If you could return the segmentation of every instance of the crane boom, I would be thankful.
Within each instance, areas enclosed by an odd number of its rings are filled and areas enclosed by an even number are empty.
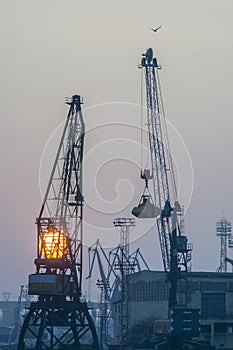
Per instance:
[[[147,115],[148,133],[150,149],[152,172],[154,196],[155,205],[160,209],[160,213],[164,212],[161,218],[161,214],[157,220],[158,230],[163,262],[165,271],[169,271],[170,267],[170,240],[171,224],[168,219],[171,215],[171,197],[170,183],[175,183],[174,178],[174,173],[170,170],[174,169],[168,167],[168,153],[170,154],[169,150],[165,144],[164,130],[167,130],[163,127],[164,117],[162,114],[163,110],[162,105],[162,97],[159,90],[158,81],[158,70],[161,66],[158,66],[157,59],[153,57],[153,51],[150,47],[142,57],[141,66],[145,71],[147,106]]]
[[[169,301],[169,306],[175,306],[176,300],[176,289],[178,276],[179,272],[182,268],[188,271],[191,258],[191,245],[187,245],[187,237],[181,233],[182,209],[178,201],[175,177],[169,144],[166,122],[165,118],[159,79],[158,71],[161,67],[158,65],[157,60],[153,55],[153,51],[150,47],[142,57],[140,68],[144,68],[145,73],[147,108],[147,120],[152,172],[153,187],[156,218],[162,257],[165,272],[168,272],[169,278],[171,285]],[[138,211],[134,209],[133,214]],[[140,217],[146,218],[146,215]],[[144,173],[146,176],[146,170],[145,169]]]
[[[159,208],[163,208],[166,200],[170,201],[170,193],[168,181],[168,176],[165,152],[165,147],[163,137],[161,114],[159,94],[157,81],[156,77],[156,73],[158,68],[157,59],[152,59],[153,55],[152,49],[148,49],[146,54],[142,58],[141,66],[145,68],[146,89],[147,105],[147,114],[148,132],[151,154],[151,160],[153,179],[154,191],[155,203]]]

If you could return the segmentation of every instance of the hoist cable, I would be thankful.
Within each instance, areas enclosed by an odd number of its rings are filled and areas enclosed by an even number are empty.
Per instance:
[[[141,156],[140,154],[141,160],[140,158],[141,166],[141,170],[142,172],[143,164],[143,88],[142,84],[143,78],[143,71],[141,68],[141,74],[140,93],[140,101],[141,107],[140,105],[141,111],[140,109],[141,117],[140,115],[141,120],[140,121],[141,125],[140,126],[140,146]]]
[[[169,166],[171,177],[171,183],[174,197],[173,200],[177,200],[177,190],[175,178],[174,169],[171,153],[169,140],[168,135],[167,125],[166,122],[165,111],[163,103],[161,86],[158,71],[157,73],[158,87],[159,89],[160,101],[162,112],[163,122],[166,146],[167,146],[167,152]]]

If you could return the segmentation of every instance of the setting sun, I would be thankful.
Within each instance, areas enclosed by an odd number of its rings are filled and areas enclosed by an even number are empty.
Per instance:
[[[45,258],[50,259],[60,258],[64,256],[66,254],[67,250],[67,239],[65,235],[57,231],[50,231],[42,234],[41,239],[41,251]]]

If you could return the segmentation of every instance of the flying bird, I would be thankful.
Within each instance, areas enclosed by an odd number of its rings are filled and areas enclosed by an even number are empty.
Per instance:
[[[160,26],[156,28],[149,28],[153,31],[156,32],[163,26]]]

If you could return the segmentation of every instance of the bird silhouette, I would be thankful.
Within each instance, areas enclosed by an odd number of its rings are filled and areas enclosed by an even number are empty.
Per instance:
[[[163,26],[160,26],[156,28],[149,28],[153,31],[156,32]]]

